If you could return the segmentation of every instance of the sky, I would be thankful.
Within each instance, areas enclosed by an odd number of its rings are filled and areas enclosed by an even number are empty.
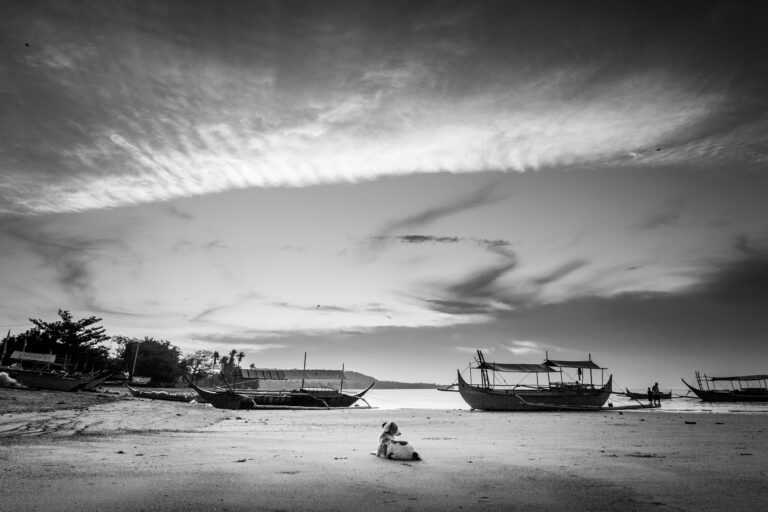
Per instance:
[[[768,59],[768,3],[745,1],[330,1],[30,1],[0,3],[0,329],[17,334],[33,326],[28,318],[56,319],[58,308],[101,318],[107,334],[166,339],[189,355],[197,350],[244,351],[244,363],[269,368],[307,367],[350,369],[384,380],[451,383],[481,348],[490,362],[521,362],[592,357],[623,387],[679,387],[698,370],[713,375],[768,373]]]

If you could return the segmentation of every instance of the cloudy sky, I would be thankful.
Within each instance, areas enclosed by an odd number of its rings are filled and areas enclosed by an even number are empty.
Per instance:
[[[16,333],[30,328],[29,317],[54,320],[58,308],[102,318],[108,334],[167,339],[187,353],[200,349],[245,351],[247,363],[262,367],[300,367],[306,351],[311,367],[354,369],[382,379],[450,383],[480,347],[498,362],[539,362],[547,350],[554,359],[591,357],[611,370],[619,385],[677,387],[697,369],[711,374],[768,372],[768,64],[768,9],[764,2],[337,1],[97,2],[2,2],[0,17],[0,328]]]

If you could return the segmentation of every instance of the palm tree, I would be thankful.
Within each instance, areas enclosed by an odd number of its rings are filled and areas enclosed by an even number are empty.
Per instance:
[[[213,360],[213,366],[215,367],[219,359],[220,355],[218,352],[219,351],[214,351],[212,356]]]
[[[245,353],[242,351],[237,354],[238,367],[239,367],[242,360],[245,357]]]

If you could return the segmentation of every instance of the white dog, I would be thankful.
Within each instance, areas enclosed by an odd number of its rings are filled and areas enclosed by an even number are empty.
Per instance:
[[[419,455],[407,441],[399,441],[394,438],[400,435],[397,425],[393,422],[386,422],[382,424],[383,431],[379,438],[379,446],[376,455],[385,457],[389,459],[404,460],[421,460]]]
[[[0,387],[22,387],[22,384],[17,381],[9,376],[6,372],[0,372]]]

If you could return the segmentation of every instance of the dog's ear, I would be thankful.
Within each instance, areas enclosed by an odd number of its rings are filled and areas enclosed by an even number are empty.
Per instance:
[[[389,422],[386,422],[382,423],[382,428],[384,428],[387,424]]]

